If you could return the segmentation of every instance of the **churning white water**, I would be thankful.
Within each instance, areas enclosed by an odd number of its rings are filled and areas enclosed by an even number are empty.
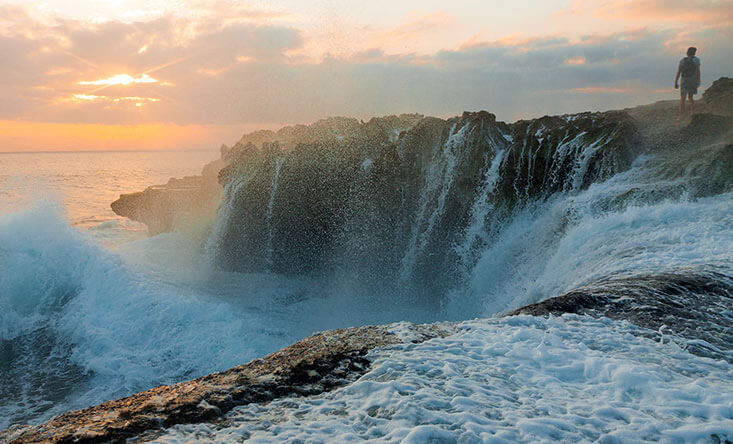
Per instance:
[[[458,334],[420,344],[406,344],[372,352],[373,369],[352,384],[332,392],[309,398],[285,398],[263,405],[253,404],[235,409],[227,415],[225,426],[214,427],[207,424],[175,426],[154,442],[166,443],[217,442],[292,442],[467,443],[545,443],[558,442],[645,443],[650,442],[683,443],[723,441],[733,436],[733,393],[728,364],[691,355],[684,349],[685,344],[665,339],[658,341],[638,336],[638,328],[622,323],[568,315],[558,318],[516,317],[498,320],[468,321],[460,324]]]
[[[225,191],[216,224],[206,240],[181,232],[142,238],[139,226],[134,237],[104,206],[91,211],[98,222],[78,225],[74,200],[34,198],[34,162],[27,162],[22,173],[0,170],[0,181],[6,188],[0,221],[0,429],[15,423],[37,423],[57,413],[239,365],[323,329],[395,321],[463,320],[484,317],[560,294],[603,277],[694,266],[733,273],[733,193],[696,197],[686,191],[696,170],[667,175],[676,160],[660,156],[639,156],[629,170],[582,190],[578,186],[544,200],[527,203],[508,217],[494,217],[489,201],[504,151],[498,150],[481,183],[463,243],[457,246],[466,280],[443,297],[439,310],[421,306],[421,300],[398,300],[328,279],[222,272],[209,265],[226,224],[236,223],[226,196],[237,196],[239,189]],[[230,438],[236,435],[276,441],[283,437],[309,440],[370,438],[391,441],[423,442],[429,438],[449,442],[567,440],[621,439],[632,434],[675,442],[707,432],[731,437],[730,365],[692,356],[668,342],[661,344],[629,334],[631,326],[574,317],[546,320],[530,318],[465,323],[459,336],[375,353],[376,367],[355,385],[312,399],[250,407],[232,414],[243,425],[223,431],[181,427],[165,440]],[[402,268],[407,277],[450,187],[463,129],[453,130],[448,146],[438,152]],[[113,194],[141,189],[168,173],[170,159],[147,162],[152,173],[141,174],[130,190],[114,188]],[[107,176],[84,173],[85,188],[74,196],[79,201],[100,189],[109,195]],[[73,161],[45,164],[43,175],[62,177],[74,188]],[[588,156],[569,141],[564,154],[575,156],[580,178]],[[495,411],[476,419],[471,407],[493,402]],[[246,170],[227,187],[246,187]],[[252,416],[278,418],[253,425]],[[270,200],[277,199],[277,167]],[[136,167],[114,173],[125,178]]]

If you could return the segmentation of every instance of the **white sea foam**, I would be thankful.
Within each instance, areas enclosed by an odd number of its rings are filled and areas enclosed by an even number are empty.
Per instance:
[[[46,415],[76,407],[82,407],[165,383],[169,383],[227,368],[265,354],[311,333],[284,321],[277,323],[278,313],[271,313],[269,319],[260,314],[264,307],[249,309],[243,304],[228,304],[225,299],[212,298],[222,286],[210,285],[206,294],[202,274],[169,271],[170,276],[153,267],[144,272],[146,257],[140,254],[127,256],[138,245],[144,247],[146,240],[131,244],[119,255],[101,248],[88,236],[70,227],[54,203],[43,203],[25,211],[0,216],[0,340],[10,341],[41,329],[50,329],[55,340],[70,344],[70,361],[88,373],[91,379],[87,389],[60,403]],[[170,253],[177,240],[172,236],[152,238],[156,248],[150,250],[162,255]],[[239,286],[240,293],[257,287],[256,279],[250,279],[250,287]],[[140,262],[140,267],[122,260],[133,256]],[[0,420],[0,428],[7,425],[8,417]],[[189,274],[189,280],[180,279],[181,274]],[[195,278],[201,285],[191,286]],[[63,385],[66,381],[58,380],[56,385]]]
[[[693,356],[684,349],[684,342],[659,342],[638,335],[639,329],[625,323],[568,315],[547,319],[523,316],[506,319],[471,321],[460,324],[459,334],[418,344],[406,344],[372,352],[373,369],[351,385],[326,394],[305,398],[289,398],[237,408],[227,416],[229,425],[222,428],[205,424],[176,426],[155,442],[174,443],[213,442],[286,442],[485,443],[588,442],[619,443],[665,442],[718,442],[733,439],[733,384],[728,363]]]
[[[182,233],[168,233],[127,243],[111,251],[99,246],[97,237],[70,227],[58,203],[46,201],[20,212],[0,215],[0,341],[16,341],[23,335],[35,335],[42,331],[65,347],[57,353],[68,353],[68,362],[87,374],[86,382],[64,399],[55,399],[43,413],[26,416],[26,405],[50,404],[44,396],[21,380],[16,381],[25,397],[0,403],[0,430],[16,421],[37,422],[69,409],[80,408],[163,384],[176,382],[229,368],[276,350],[321,330],[407,319],[425,319],[427,315],[412,304],[397,307],[389,297],[377,298],[336,282],[325,283],[306,278],[288,278],[276,275],[227,273],[204,266],[200,243]],[[29,362],[22,356],[14,356],[8,364],[44,366],[43,360]],[[58,387],[77,382],[57,378],[52,383]],[[64,374],[64,369],[49,369],[49,374]]]
[[[683,180],[650,182],[648,158],[641,157],[630,171],[618,174],[604,182],[592,184],[588,189],[572,193],[557,194],[545,202],[533,203],[515,213],[509,220],[494,220],[493,232],[498,233],[489,241],[471,270],[468,284],[454,291],[444,302],[444,318],[457,320],[478,316],[488,316],[561,294],[604,277],[623,274],[660,273],[682,267],[716,266],[725,272],[732,272],[733,235],[730,229],[733,224],[733,194],[729,193],[706,198],[692,199],[665,191],[678,185]],[[668,194],[670,198],[658,200],[633,199],[627,196],[639,189]]]

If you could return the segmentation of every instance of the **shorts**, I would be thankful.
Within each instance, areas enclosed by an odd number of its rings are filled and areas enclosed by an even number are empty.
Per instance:
[[[697,83],[695,79],[687,79],[683,78],[680,87],[681,98],[687,97],[689,95],[693,95],[697,94]]]

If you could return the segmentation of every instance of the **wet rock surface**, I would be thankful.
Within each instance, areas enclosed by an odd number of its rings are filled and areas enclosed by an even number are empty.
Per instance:
[[[596,316],[603,316],[616,320],[623,320],[662,334],[672,334],[689,339],[688,349],[695,354],[733,362],[733,277],[713,271],[681,271],[675,273],[609,278],[544,301],[512,311],[509,315],[526,314],[538,316],[557,315],[568,313]]]
[[[177,424],[213,421],[235,407],[255,402],[266,402],[283,396],[314,395],[341,386],[368,370],[369,362],[365,356],[371,349],[399,343],[403,341],[420,342],[434,337],[445,336],[451,332],[449,327],[436,325],[408,325],[409,335],[401,337],[393,332],[391,326],[373,326],[344,329],[319,333],[272,354],[244,365],[182,383],[154,388],[129,397],[108,402],[82,410],[69,412],[56,417],[44,424],[36,426],[13,427],[0,433],[0,442],[13,444],[49,442],[60,443],[87,443],[122,442],[141,434]]]
[[[387,131],[363,131],[348,139],[334,138],[299,144],[291,151],[274,142],[236,147],[230,152],[231,163],[220,172],[220,180],[225,188],[215,239],[217,264],[223,269],[244,272],[269,271],[291,275],[316,274],[336,269],[348,275],[375,276],[377,281],[419,281],[425,283],[418,291],[441,293],[458,281],[453,266],[458,260],[453,246],[461,240],[487,175],[495,174],[498,178],[483,198],[496,209],[497,218],[533,200],[541,200],[558,191],[581,190],[630,166],[640,139],[630,117],[624,112],[592,113],[521,121],[511,125],[496,121],[493,114],[482,111],[449,119],[425,118],[395,138]]]

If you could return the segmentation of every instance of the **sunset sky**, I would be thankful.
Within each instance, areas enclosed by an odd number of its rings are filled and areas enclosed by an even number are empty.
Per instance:
[[[245,132],[343,115],[366,119],[370,116],[414,112],[445,117],[467,110],[485,109],[508,121],[547,114],[612,109],[678,97],[672,86],[677,62],[689,45],[697,46],[702,63],[703,89],[720,76],[733,76],[733,0],[545,0],[541,1],[431,0],[284,0],[262,1],[228,0],[0,0],[0,151],[217,148],[221,143],[231,144]]]

